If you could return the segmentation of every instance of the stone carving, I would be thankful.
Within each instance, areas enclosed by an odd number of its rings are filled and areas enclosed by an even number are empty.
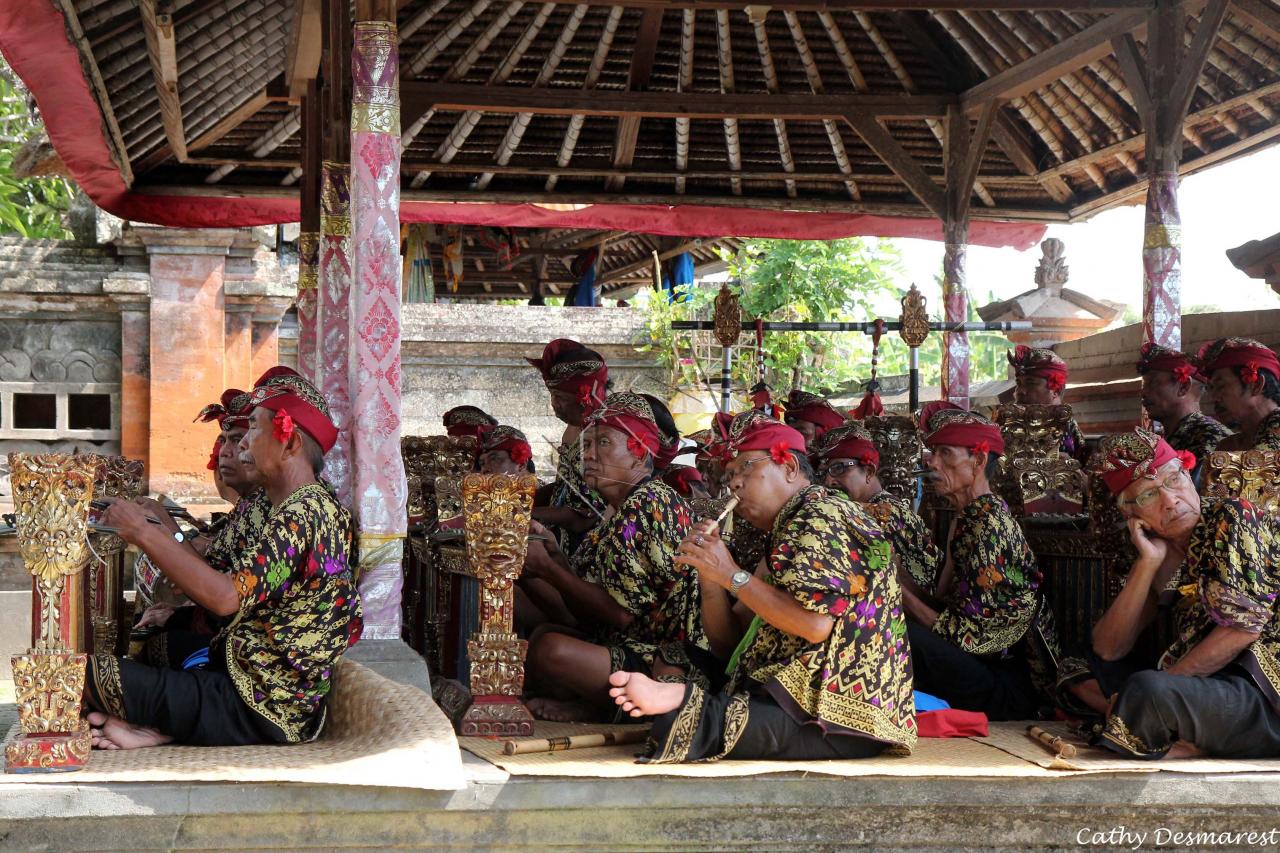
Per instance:
[[[480,628],[468,641],[468,652],[471,663],[470,687],[474,702],[463,718],[462,735],[532,735],[533,718],[518,700],[523,691],[524,659],[528,643],[518,638],[512,630],[513,585],[524,565],[536,478],[531,475],[518,476],[467,474],[461,484],[468,563],[481,584]]]
[[[1006,444],[1005,454],[1001,456],[992,485],[1017,515],[1078,514],[1084,511],[1085,476],[1078,462],[1059,453],[1062,434],[1072,417],[1072,408],[1066,405],[1052,406],[1006,404],[997,410],[995,422],[1000,425]]]
[[[914,500],[916,488],[916,476],[914,472],[921,467],[922,453],[922,442],[912,418],[900,416],[875,416],[864,419],[863,423],[870,433],[880,455],[879,477],[886,490],[897,497]]]
[[[1038,288],[1047,291],[1053,295],[1058,295],[1068,280],[1068,267],[1065,260],[1064,245],[1060,239],[1054,238],[1048,238],[1041,242],[1042,255],[1034,275],[1034,280]]]
[[[900,337],[910,347],[918,347],[924,342],[929,333],[929,321],[926,305],[926,300],[913,283],[909,291],[901,299],[902,311],[900,318]]]
[[[714,305],[714,335],[718,343],[723,347],[731,347],[736,345],[741,331],[741,310],[738,296],[730,290],[728,284],[724,283],[716,297]]]
[[[86,725],[79,717],[86,669],[84,591],[81,584],[67,581],[83,571],[89,556],[87,519],[98,465],[96,456],[12,454],[10,458],[19,549],[35,587],[35,612],[32,627],[33,643],[27,654],[12,658],[22,735],[6,746],[6,772],[32,772],[79,769],[87,762],[91,743]]]
[[[118,323],[81,320],[0,320],[0,381],[20,382],[27,381],[99,383],[120,382],[120,333]]]
[[[1210,497],[1222,497],[1243,498],[1258,506],[1268,513],[1274,514],[1280,510],[1280,452],[1249,450],[1245,451],[1215,451],[1210,453],[1205,469],[1203,493]]]

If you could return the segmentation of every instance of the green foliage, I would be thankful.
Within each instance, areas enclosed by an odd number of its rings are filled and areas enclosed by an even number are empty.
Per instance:
[[[848,239],[825,241],[749,240],[737,256],[728,258],[731,274],[745,285],[729,285],[740,293],[743,316],[779,321],[865,321],[879,318],[897,320],[901,291],[900,253],[892,240]],[[764,336],[765,379],[779,391],[795,388],[848,396],[857,394],[871,373],[872,337],[863,333],[771,332]],[[647,302],[637,302],[645,313],[648,348],[672,371],[672,383],[685,386],[717,381],[720,364],[696,365],[690,357],[692,336],[689,332],[672,332],[672,320],[711,319],[716,287],[692,287],[687,302],[668,303],[660,294],[649,292]],[[1006,378],[1008,342],[1002,334],[970,333],[971,383]],[[896,333],[887,333],[881,340],[877,370],[881,377],[908,373],[909,351]],[[922,385],[937,385],[941,375],[941,335],[933,333],[918,353]],[[734,385],[741,390],[755,382],[756,366],[743,359],[734,365]],[[923,287],[935,320],[941,319],[941,279]],[[969,300],[969,320],[978,320],[975,306],[996,300],[990,292],[986,300]],[[700,377],[698,367],[715,375]]]
[[[16,178],[13,173],[13,160],[25,140],[42,129],[38,116],[29,108],[27,93],[20,80],[0,60],[0,233],[12,233],[23,237],[67,239],[73,236],[63,223],[63,216],[69,209],[75,193],[75,186],[64,178]]]

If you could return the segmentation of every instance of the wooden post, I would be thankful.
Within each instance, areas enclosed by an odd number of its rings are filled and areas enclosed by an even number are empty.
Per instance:
[[[969,225],[969,207],[985,149],[990,137],[996,105],[992,102],[982,106],[975,129],[971,132],[967,115],[959,106],[948,107],[945,139],[947,187],[945,203],[943,281],[944,322],[962,324],[967,321],[968,297],[965,287],[965,262]],[[944,332],[941,385],[941,397],[966,409],[969,404],[969,349],[966,331]]]
[[[351,507],[352,484],[351,475],[350,314],[352,277],[349,172],[349,103],[345,98],[348,65],[345,52],[351,41],[347,5],[343,0],[325,0],[323,27],[326,39],[322,64],[325,82],[323,129],[323,162],[321,170],[318,299],[318,322],[319,334],[316,371],[317,384],[329,404],[339,435],[334,447],[326,455],[325,473],[343,504]]]
[[[299,259],[297,308],[299,324],[297,354],[299,372],[318,385],[317,364],[317,307],[319,270],[321,135],[322,129],[319,87],[314,79],[307,82],[302,105],[303,158],[301,186],[301,225],[298,243]]]
[[[352,57],[352,102],[350,132],[350,160],[354,291],[352,295],[350,385],[354,391],[353,478],[360,553],[359,585],[362,598],[366,638],[398,640],[401,634],[402,556],[407,523],[406,506],[407,490],[401,451],[401,360],[400,347],[401,279],[399,207],[401,174],[398,38],[394,3],[363,0],[358,6]]]

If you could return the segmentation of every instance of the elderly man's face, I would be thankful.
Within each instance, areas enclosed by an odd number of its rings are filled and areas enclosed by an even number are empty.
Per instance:
[[[730,493],[739,497],[740,501],[736,513],[758,528],[768,531],[781,507],[790,496],[787,486],[789,473],[792,478],[798,474],[795,461],[790,458],[783,464],[774,463],[768,451],[756,450],[741,453],[725,464],[725,477]]]
[[[1015,392],[1015,403],[1022,405],[1056,405],[1061,403],[1061,392],[1051,390],[1047,380],[1043,377],[1026,375],[1016,377]]]
[[[793,419],[788,418],[785,423],[801,433],[805,440],[806,448],[811,447],[813,443],[818,436],[818,426],[809,421],[797,418]]]
[[[577,396],[573,393],[567,391],[552,389],[550,393],[553,412],[557,418],[566,424],[573,426],[582,426],[584,421],[583,408]]]
[[[1245,420],[1253,405],[1257,395],[1252,388],[1245,385],[1233,367],[1225,367],[1214,370],[1210,378],[1209,389],[1216,416],[1228,426],[1237,427]]]
[[[963,497],[973,486],[982,473],[987,457],[987,453],[973,453],[967,448],[950,445],[940,445],[925,454],[925,463],[930,472],[930,478],[935,492],[939,497],[950,501],[953,495],[959,501],[963,501]]]
[[[635,482],[638,469],[647,468],[645,461],[636,457],[628,447],[628,441],[631,437],[626,433],[613,427],[602,424],[594,424],[583,431],[583,480],[590,487],[598,490],[611,484]]]
[[[856,502],[864,502],[874,496],[876,489],[875,468],[870,466],[864,467],[855,460],[835,458],[825,462],[821,470],[820,482],[826,487],[840,490]]]
[[[1117,498],[1117,504],[1125,518],[1138,517],[1149,530],[1161,538],[1172,539],[1184,537],[1195,527],[1200,517],[1200,498],[1191,477],[1179,460],[1175,459],[1164,464],[1158,471],[1155,479],[1144,477],[1130,484]]]

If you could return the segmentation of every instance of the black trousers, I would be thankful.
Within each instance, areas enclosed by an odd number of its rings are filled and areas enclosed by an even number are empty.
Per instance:
[[[766,694],[730,693],[723,692],[707,693],[695,685],[686,684],[684,702],[679,708],[654,718],[650,735],[651,755],[641,760],[654,763],[678,763],[725,759],[748,760],[826,760],[874,757],[888,748],[886,743],[855,735],[827,733],[816,723],[798,721]]]
[[[1015,654],[1007,657],[979,656],[965,652],[927,628],[914,622],[908,622],[908,636],[911,650],[915,689],[934,695],[948,702],[953,708],[984,713],[992,721],[1036,719],[1042,699],[1032,681],[1029,667],[1024,657]]]
[[[1155,759],[1165,756],[1175,740],[1189,742],[1208,755],[1227,758],[1264,758],[1280,756],[1280,715],[1252,680],[1242,672],[1230,668],[1209,677],[1191,677],[1150,670],[1133,673],[1125,681],[1103,730],[1102,743],[1114,751],[1136,758]]]
[[[131,724],[155,729],[183,744],[207,746],[233,746],[287,742],[285,734],[252,710],[240,697],[225,670],[213,669],[184,671],[148,666],[126,658],[98,655],[89,657],[85,694],[88,705],[92,708],[120,718]]]

